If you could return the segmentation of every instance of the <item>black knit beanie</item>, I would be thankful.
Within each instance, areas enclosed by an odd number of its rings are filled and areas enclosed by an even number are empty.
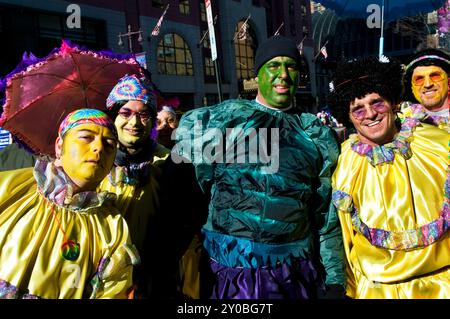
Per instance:
[[[255,74],[257,75],[260,68],[268,61],[275,57],[282,56],[290,57],[300,63],[301,58],[296,43],[292,40],[288,38],[281,36],[274,36],[261,43],[257,50],[255,58],[255,62],[254,66]]]

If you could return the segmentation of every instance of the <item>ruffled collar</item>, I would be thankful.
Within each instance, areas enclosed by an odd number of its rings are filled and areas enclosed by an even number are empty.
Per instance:
[[[426,112],[426,110],[424,106],[420,104],[411,104],[410,107],[412,111],[412,116],[420,119],[422,122],[431,124],[437,126],[445,125],[449,124],[449,118],[448,116],[444,116],[434,115],[428,112]]]
[[[372,165],[379,165],[385,163],[389,163],[393,162],[396,152],[408,160],[412,155],[410,144],[413,138],[413,132],[424,116],[427,116],[423,112],[419,114],[419,109],[414,116],[403,119],[400,130],[394,137],[393,141],[382,145],[371,146],[360,141],[357,134],[353,134],[349,137],[351,148],[352,150],[362,156],[366,156]]]
[[[282,109],[278,109],[266,106],[260,102],[256,99],[251,101],[252,103],[251,105],[258,110],[269,114],[274,116],[278,118],[282,118],[286,115],[284,114],[289,114],[293,112],[294,108],[293,109],[292,105],[286,108]]]
[[[146,181],[150,173],[150,167],[153,162],[153,154],[156,148],[157,144],[155,141],[149,139],[140,152],[135,155],[131,155],[124,150],[119,148],[116,156],[114,169],[111,172],[108,177],[111,183],[114,185],[121,183],[132,185],[140,185]]]
[[[73,194],[74,184],[64,172],[62,168],[55,166],[53,162],[49,162],[44,160],[37,160],[34,169],[33,173],[37,183],[39,192],[46,198],[59,206],[72,210],[80,212],[88,211],[90,209],[102,206],[106,203],[112,203],[116,198],[115,194],[104,191],[101,192],[89,191]]]

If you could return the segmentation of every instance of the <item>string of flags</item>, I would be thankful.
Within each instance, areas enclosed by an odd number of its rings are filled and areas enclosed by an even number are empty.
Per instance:
[[[198,44],[198,46],[200,46],[206,38],[206,37],[209,33],[209,29],[208,29],[204,31],[203,35],[200,40]],[[215,25],[217,21],[218,15],[215,15],[214,19],[213,20],[213,25]]]
[[[251,14],[250,13],[238,31],[235,35],[233,40],[234,42],[237,38],[239,42],[240,41],[244,41],[247,38],[249,25],[248,27],[248,20],[251,18]]]
[[[303,43],[306,38],[306,34],[297,46],[298,51],[299,50],[300,55],[304,54],[303,53]]]
[[[166,8],[165,9],[162,14],[157,23],[152,31],[151,36],[158,36],[160,31],[161,25],[165,15],[170,5],[171,4],[167,4]]]
[[[325,44],[320,50],[320,51],[324,57],[326,60],[328,56],[328,55]]]
[[[280,31],[283,26],[284,26],[284,22],[281,23],[281,24],[274,34],[274,36],[276,36],[280,35]]]
[[[328,39],[320,49],[318,53],[315,56],[313,60],[315,61],[321,53],[323,55],[326,60],[328,57],[327,48],[326,50],[326,46],[328,43]]]

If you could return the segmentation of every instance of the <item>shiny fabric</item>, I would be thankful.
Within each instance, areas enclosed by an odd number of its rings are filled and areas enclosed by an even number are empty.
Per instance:
[[[0,298],[23,298],[34,297],[54,299],[59,298],[125,298],[132,283],[132,264],[139,260],[131,244],[126,223],[113,207],[104,202],[99,207],[100,200],[95,200],[93,196],[79,195],[86,200],[79,203],[79,209],[65,204],[59,205],[43,196],[41,189],[46,188],[48,194],[53,193],[49,190],[50,180],[46,180],[38,186],[33,176],[33,167],[0,173]],[[74,262],[61,258],[61,246],[66,239],[76,240],[80,247],[80,255]]]
[[[436,126],[450,133],[450,126],[448,112],[447,108],[447,116],[435,116],[430,114],[426,112],[426,110],[423,106],[419,104],[415,104],[408,102],[403,102],[400,107],[401,107],[401,113],[398,115],[403,119],[410,117],[419,118],[419,120],[425,123],[431,124]]]
[[[142,251],[144,239],[147,231],[150,220],[155,217],[159,206],[159,183],[158,179],[161,172],[159,167],[169,155],[170,151],[158,144],[153,147],[149,147],[149,151],[143,150],[143,154],[138,158],[134,158],[127,156],[122,152],[116,156],[116,166],[113,167],[109,175],[102,181],[97,190],[100,191],[107,191],[117,195],[115,205],[127,222],[133,244],[137,247],[138,251]]]
[[[311,261],[299,259],[294,260],[290,265],[286,264],[278,264],[274,267],[244,268],[230,268],[220,264],[211,259],[210,262],[212,272],[217,279],[218,284],[214,288],[210,297],[212,299],[310,299],[317,298],[325,288],[317,286],[318,274]]]
[[[250,265],[246,265],[251,271],[270,265],[272,258],[252,258],[256,246],[271,247],[274,253],[280,246],[279,262],[283,263],[294,257],[307,256],[311,258],[320,251],[321,258],[327,272],[326,284],[344,284],[341,250],[341,236],[336,213],[330,202],[331,190],[330,178],[338,155],[338,148],[331,129],[320,124],[316,117],[310,114],[297,115],[291,111],[286,112],[270,109],[254,101],[242,100],[229,100],[215,106],[197,109],[184,114],[177,130],[177,143],[172,152],[194,160],[198,181],[203,190],[212,194],[210,203],[208,220],[203,227],[206,247],[210,256],[222,255],[227,261],[221,260],[222,266],[228,266],[230,270],[239,266],[235,260],[251,260]],[[269,136],[271,127],[279,131],[279,170],[273,173],[265,173],[260,169],[266,165],[260,161],[253,163],[235,163],[211,163],[195,161],[195,155],[185,146],[192,142],[194,150],[203,150],[207,147],[214,147],[214,144],[205,145],[201,132],[197,134],[198,130],[216,129],[225,136],[226,128],[256,129],[267,128]],[[248,249],[239,250],[241,246],[236,244],[224,245],[217,241],[213,234],[221,234],[248,242]],[[317,231],[321,248],[310,245]],[[246,147],[244,155],[248,162],[250,150]],[[288,245],[297,242],[306,250],[299,249],[294,245]],[[222,279],[216,277],[218,286]],[[311,227],[311,223],[315,223],[317,229]],[[269,250],[265,250],[264,254],[271,254]],[[241,256],[233,260],[232,256]],[[298,283],[292,282],[293,287]]]
[[[342,152],[333,179],[333,191],[347,194],[337,206],[341,223],[348,266],[347,295],[354,298],[450,298],[450,241],[448,228],[434,241],[415,241],[414,232],[442,218],[447,225],[450,217],[446,211],[446,198],[444,189],[448,178],[447,171],[449,163],[448,146],[449,136],[445,131],[428,124],[417,123],[412,129],[409,148],[410,157],[402,156],[403,152],[395,151],[393,161],[372,165],[367,157],[354,151],[351,146],[357,138],[355,134],[342,144]],[[376,237],[388,233],[393,235],[392,240],[395,245],[391,246],[388,237],[371,242],[358,225],[352,212],[356,212],[359,220],[370,228],[381,230],[372,234]],[[411,242],[402,242],[401,237],[409,234]]]
[[[266,264],[275,265],[278,261],[282,260],[288,264],[291,264],[291,258],[285,256],[297,256],[304,259],[312,257],[309,255],[313,245],[310,238],[303,240],[295,241],[283,244],[272,245],[272,244],[261,243],[240,238],[235,236],[226,235],[221,233],[202,230],[205,238],[204,244],[205,249],[209,252],[211,258],[224,265],[230,267],[238,267],[255,268]],[[228,248],[233,246],[233,250]]]
[[[141,68],[135,59],[129,56],[125,58],[118,55],[104,52],[96,52],[78,48],[64,41],[60,48],[48,55],[45,59],[30,65],[24,69],[8,78],[6,90],[6,100],[3,106],[4,111],[0,119],[1,127],[8,130],[16,137],[22,141],[37,154],[44,154],[55,158],[54,142],[57,137],[59,124],[66,115],[72,111],[82,108],[94,108],[102,110],[105,108],[105,99],[118,80],[126,74],[141,74]]]

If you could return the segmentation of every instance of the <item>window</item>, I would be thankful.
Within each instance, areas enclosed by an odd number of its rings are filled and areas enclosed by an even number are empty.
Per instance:
[[[200,9],[201,21],[206,22],[207,22],[206,11],[206,9],[205,4],[203,0],[200,0]]]
[[[289,14],[290,16],[294,16],[294,4],[293,0],[289,0],[288,3],[288,8]]]
[[[307,9],[306,5],[301,5],[301,11],[302,15],[307,15]]]
[[[307,26],[303,25],[302,28],[303,36],[307,36],[309,32]]]
[[[65,17],[61,15],[57,15],[49,13],[37,13],[36,25],[34,31],[42,41],[42,46],[46,48],[46,43],[59,43],[61,38],[68,39],[78,44],[88,46],[89,48],[96,49],[102,48],[105,42],[104,37],[100,35],[105,32],[104,22],[92,19],[86,19],[82,20],[83,28],[76,28],[70,29],[65,22]]]
[[[219,99],[218,94],[208,93],[206,93],[205,96],[205,106],[207,105],[209,106],[214,105],[219,103]]]
[[[252,28],[248,26],[245,33],[243,33],[243,27],[244,21],[240,21],[237,25],[235,30],[235,34],[239,34],[236,38],[234,42],[235,50],[235,57],[237,77],[239,79],[247,79],[251,78],[255,76],[253,69],[254,65],[254,41],[255,37]]]
[[[158,71],[159,74],[176,75],[184,75],[193,76],[193,65],[192,56],[188,46],[181,36],[171,33],[165,35],[159,42],[157,51]]]
[[[190,13],[190,7],[189,0],[179,0],[179,9],[180,13],[187,15],[191,14]]]
[[[296,34],[296,30],[295,23],[290,23],[290,32],[294,37]]]
[[[308,10],[306,6],[304,5],[302,5],[301,8],[302,21],[305,22],[307,19],[307,12]]]
[[[52,49],[61,45],[61,39],[68,39],[79,45],[92,50],[100,50],[107,47],[106,33],[106,21],[81,16],[81,22],[82,28],[69,29],[66,23],[67,15],[21,7],[9,7],[1,6],[0,11],[0,39],[1,43],[9,43],[8,50],[3,50],[0,53],[0,74],[6,74],[16,67],[18,57],[21,57],[24,51],[32,52],[37,56],[46,56]]]
[[[205,57],[204,61],[205,63],[205,75],[208,76],[215,76],[215,73],[214,62],[213,62],[211,57]]]
[[[208,49],[210,49],[210,42],[208,30],[204,30],[203,33],[202,40],[203,38],[202,44],[203,48]]]
[[[165,7],[163,1],[164,0],[152,0],[152,7],[158,8],[162,8],[161,9]]]

